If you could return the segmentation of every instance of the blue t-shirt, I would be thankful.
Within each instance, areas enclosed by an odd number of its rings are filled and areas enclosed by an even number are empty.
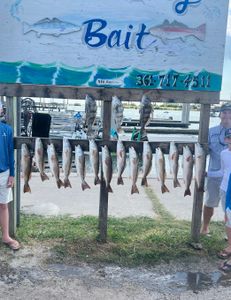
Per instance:
[[[10,173],[10,176],[14,176],[14,154],[13,139],[12,130],[10,126],[1,122],[0,123],[0,172],[3,172],[9,169]]]

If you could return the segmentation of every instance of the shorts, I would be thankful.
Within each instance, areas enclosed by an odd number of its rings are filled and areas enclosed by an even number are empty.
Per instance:
[[[206,178],[205,191],[205,198],[204,202],[205,206],[212,208],[217,207],[219,206],[220,198],[220,187],[222,179],[223,178],[217,177],[219,178],[208,177]]]
[[[0,174],[0,204],[6,204],[13,200],[12,197],[12,195],[11,188],[8,188],[7,185],[9,174],[9,170],[6,171],[1,173]]]

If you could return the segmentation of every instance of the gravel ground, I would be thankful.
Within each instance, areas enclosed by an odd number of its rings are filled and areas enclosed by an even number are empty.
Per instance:
[[[53,255],[49,247],[39,244],[35,244],[32,246],[25,246],[17,252],[12,252],[1,245],[0,248],[1,253],[0,264],[0,289],[4,299],[71,299],[126,299],[154,299],[158,300],[167,299],[207,299],[217,299],[221,300],[230,298],[231,294],[231,275],[222,274],[218,269],[219,261],[209,261],[199,258],[193,258],[192,260],[172,262],[168,264],[161,264],[155,267],[147,268],[142,267],[136,268],[125,268],[113,265],[105,265],[101,264],[91,265],[72,261],[70,265],[66,265],[57,263],[51,263],[50,259]]]

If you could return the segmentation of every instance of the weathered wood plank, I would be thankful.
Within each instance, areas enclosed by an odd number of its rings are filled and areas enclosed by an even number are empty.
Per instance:
[[[108,213],[108,191],[106,187],[106,183],[104,179],[103,173],[102,162],[101,164],[101,180],[100,189],[99,210],[99,233],[100,241],[104,243],[107,241],[107,233]],[[103,106],[103,138],[106,142],[110,140],[111,118],[111,101],[104,101]]]
[[[220,92],[183,91],[154,90],[139,89],[105,88],[76,87],[68,86],[37,85],[13,84],[0,84],[0,95],[4,96],[29,97],[60,98],[65,99],[85,99],[86,94],[89,94],[97,100],[111,100],[112,96],[116,95],[121,98],[122,101],[140,101],[143,94],[145,94],[154,102],[184,103],[199,103],[210,104],[219,103],[220,96]]]
[[[199,242],[200,236],[201,221],[203,202],[203,195],[204,193],[198,190],[196,183],[194,189],[193,209],[192,213],[191,232],[191,236],[194,242],[197,243]],[[208,104],[206,105],[201,105],[200,118],[200,126],[199,131],[198,142],[203,143],[207,143],[208,139],[209,124],[210,114],[210,105]]]
[[[13,197],[13,201],[10,202],[8,208],[9,206],[9,230],[10,236],[15,237],[16,232],[17,218],[16,210],[17,200],[16,202],[17,196],[17,183],[16,186],[13,187],[12,191]],[[15,121],[16,123],[16,99],[15,99],[12,97],[6,97],[7,117],[7,122],[12,128],[14,134],[17,134],[16,127],[17,127]],[[17,175],[15,176],[15,180],[17,180]],[[15,157],[16,161],[17,164],[17,157]],[[17,170],[16,169],[16,174],[17,174]]]
[[[14,137],[14,145],[15,149],[20,149],[22,144],[26,143],[32,151],[34,151],[35,137]],[[49,143],[54,143],[57,152],[62,152],[62,138],[57,138],[53,139],[47,138],[41,138],[41,139],[46,150]],[[107,140],[95,140],[99,151],[101,151],[101,146],[107,145],[111,152],[116,152],[117,141]],[[155,153],[157,146],[161,148],[164,154],[168,154],[169,152],[170,142],[149,142],[151,146],[153,154]],[[89,151],[89,140],[69,139],[73,152],[76,145],[81,145],[83,151]],[[133,146],[138,153],[142,153],[143,149],[143,142],[129,141],[123,141],[125,148],[126,152],[129,152],[129,147]],[[196,143],[181,141],[183,142],[175,142],[180,154],[184,153],[183,152],[183,146],[188,145],[194,154],[194,144]],[[202,143],[205,150],[207,151],[207,143]]]

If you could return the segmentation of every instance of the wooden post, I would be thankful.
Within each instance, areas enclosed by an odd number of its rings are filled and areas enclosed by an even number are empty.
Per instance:
[[[16,208],[16,219],[17,221],[16,224],[18,228],[20,225],[20,213],[21,201],[20,182],[21,181],[20,178],[21,178],[20,169],[21,153],[20,149],[16,149],[15,156],[15,186],[14,191],[15,189]],[[17,97],[16,102],[16,108],[15,133],[16,136],[21,136],[21,98],[19,97]]]
[[[103,176],[102,163],[101,166],[101,178],[100,193],[99,214],[99,223],[100,241],[104,243],[107,241],[107,230],[108,210],[108,192],[106,188],[106,184],[104,180],[103,181]],[[111,100],[109,101],[103,101],[103,140],[110,140],[110,135],[111,115]]]
[[[204,193],[198,190],[196,185],[195,184],[194,190],[193,209],[192,213],[191,234],[192,239],[194,243],[199,243],[200,235],[201,221],[203,202],[203,195]],[[200,116],[200,120],[199,131],[198,142],[201,143],[207,143],[208,141],[209,122],[210,118],[210,104],[203,104],[201,105]]]
[[[182,123],[187,124],[189,123],[190,109],[190,104],[184,103],[182,108],[182,112],[181,121]]]
[[[12,97],[6,97],[6,105],[7,111],[6,109],[7,119],[7,123],[11,126],[13,131],[13,135],[15,136],[16,130],[16,123],[17,105],[16,98]],[[12,237],[14,237],[16,233],[16,226],[17,222],[16,217],[16,204],[17,190],[14,186],[13,191],[13,202],[12,200],[9,204],[9,232]],[[16,162],[15,161],[17,167],[17,160]]]

